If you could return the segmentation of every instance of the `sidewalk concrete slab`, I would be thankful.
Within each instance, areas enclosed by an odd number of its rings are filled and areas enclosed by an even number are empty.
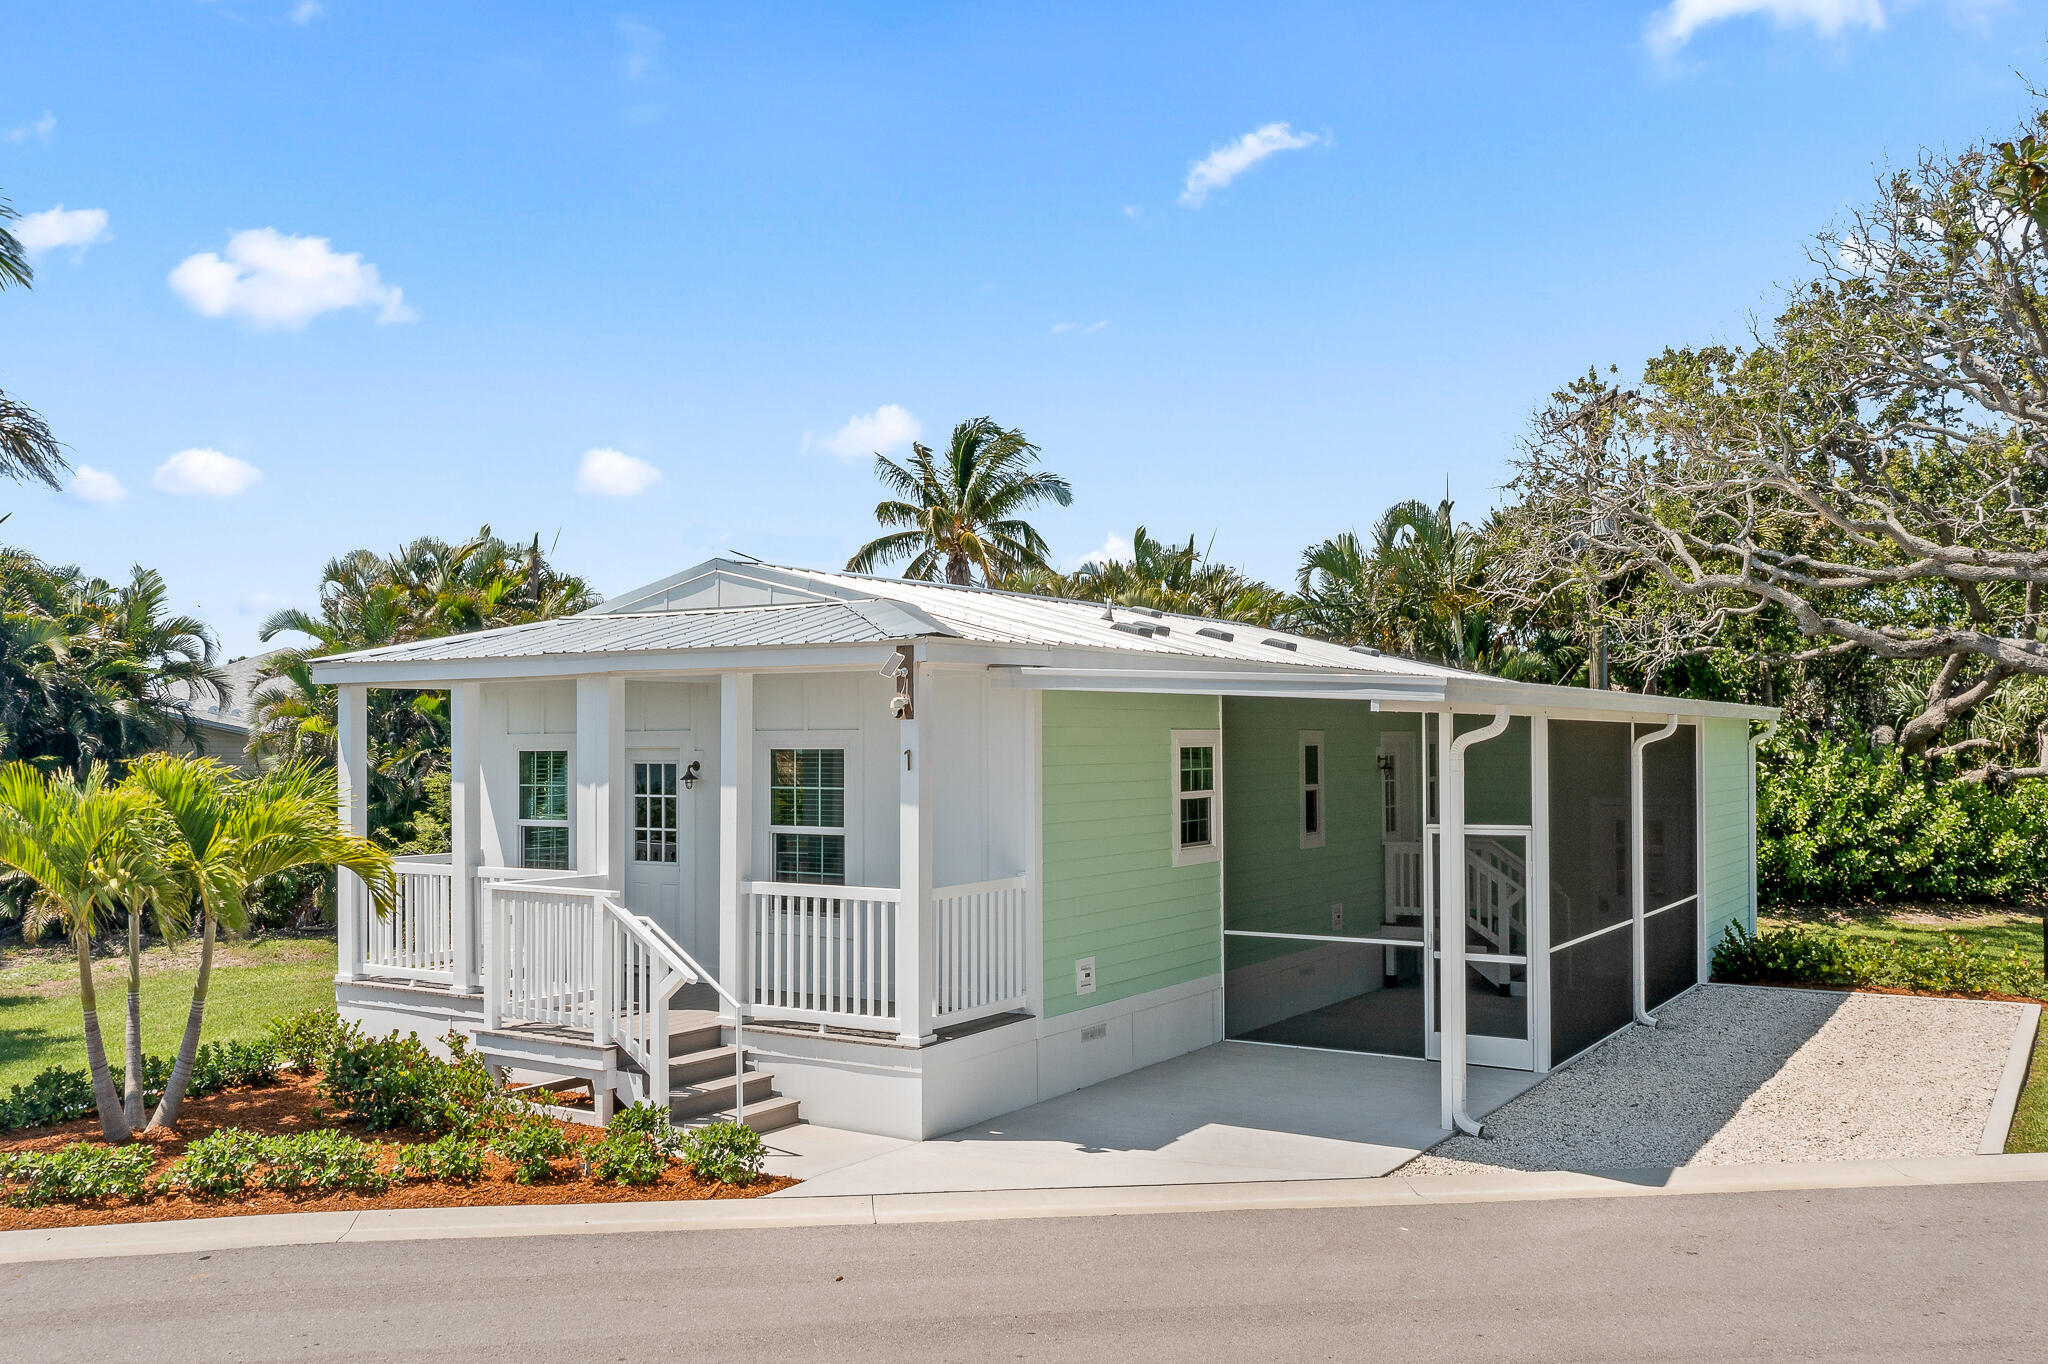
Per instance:
[[[1225,1042],[921,1143],[913,1143],[813,1175],[806,1182],[773,1197],[794,1200],[808,1197],[1357,1178],[1387,1175],[1448,1134],[1439,1125],[1439,1069],[1420,1060]],[[1533,1073],[1473,1067],[1469,1080],[1471,1109],[1481,1115],[1538,1082]]]

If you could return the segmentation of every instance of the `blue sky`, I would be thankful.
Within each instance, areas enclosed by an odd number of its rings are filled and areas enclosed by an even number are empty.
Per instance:
[[[1530,408],[1587,364],[1634,366],[1665,345],[1734,339],[1802,269],[1807,238],[1865,198],[1882,164],[2010,128],[2048,64],[2048,4],[1874,0],[1698,0],[1590,5],[600,6],[176,0],[148,6],[23,6],[0,64],[0,185],[41,247],[35,291],[1,295],[0,387],[41,411],[87,474],[67,493],[0,486],[12,541],[112,577],[148,563],[241,654],[277,605],[309,603],[327,557],[425,534],[539,533],[609,594],[724,550],[835,568],[871,531],[870,449],[984,413],[1025,429],[1078,495],[1038,520],[1068,565],[1142,523],[1286,582],[1304,545],[1447,485],[1465,515],[1491,506]]]

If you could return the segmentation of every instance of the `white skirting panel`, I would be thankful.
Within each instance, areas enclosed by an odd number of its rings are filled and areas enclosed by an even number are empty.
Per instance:
[[[448,990],[366,980],[335,985],[337,1010],[342,1020],[356,1022],[366,1036],[382,1037],[395,1032],[416,1034],[431,1050],[445,1057],[448,1053],[441,1040],[452,1028],[470,1036],[482,1023],[482,998],[453,995]]]

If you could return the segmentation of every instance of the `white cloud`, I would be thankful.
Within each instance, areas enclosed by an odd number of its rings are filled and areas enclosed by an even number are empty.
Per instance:
[[[1320,135],[1309,133],[1297,133],[1287,122],[1274,122],[1263,126],[1212,152],[1191,167],[1179,200],[1182,207],[1201,208],[1210,191],[1227,186],[1238,176],[1269,156],[1281,151],[1307,148],[1324,140]]]
[[[1086,325],[1076,322],[1062,322],[1054,324],[1050,330],[1055,335],[1076,331],[1092,334],[1108,328],[1111,324],[1107,318]]]
[[[662,472],[649,462],[612,448],[592,448],[581,457],[574,487],[579,494],[616,497],[630,497],[644,492],[662,479]]]
[[[1880,32],[1887,22],[1881,0],[1674,0],[1652,16],[1645,27],[1645,40],[1652,53],[1667,58],[1686,45],[1698,31],[1727,20],[1764,15],[1780,28],[1808,26],[1823,37],[1832,37],[1853,26]]]
[[[155,470],[152,481],[157,490],[173,494],[225,497],[238,495],[262,480],[261,470],[243,460],[211,448],[192,448],[175,453]]]
[[[293,24],[300,26],[307,26],[325,13],[321,0],[298,0],[290,12],[290,19]]]
[[[104,209],[65,210],[60,203],[51,209],[23,215],[11,230],[30,256],[55,249],[72,248],[79,256],[90,245],[108,240],[108,215]]]
[[[884,404],[869,414],[855,415],[823,442],[824,448],[842,458],[855,459],[878,453],[883,454],[908,445],[922,434],[922,423],[906,409],[896,404]]]
[[[1132,540],[1118,533],[1112,532],[1107,535],[1104,543],[1095,550],[1068,560],[1067,571],[1073,572],[1091,563],[1106,563],[1112,561],[1130,561],[1136,552]]]
[[[623,66],[627,80],[636,83],[646,82],[658,73],[659,66],[659,52],[664,36],[659,30],[644,21],[630,17],[615,18],[616,31],[627,46]]]
[[[51,111],[45,110],[41,115],[27,124],[9,129],[0,134],[0,140],[17,145],[33,140],[46,146],[51,140],[57,121]]]
[[[404,302],[401,288],[383,282],[376,266],[364,262],[358,253],[336,253],[325,238],[288,236],[269,227],[235,233],[229,240],[224,257],[208,251],[187,257],[169,275],[170,286],[196,311],[209,318],[236,316],[260,328],[298,328],[325,311],[353,308],[376,308],[379,324],[416,321],[417,313]]]
[[[81,463],[74,472],[69,491],[82,501],[94,504],[113,503],[126,497],[127,490],[115,474]]]

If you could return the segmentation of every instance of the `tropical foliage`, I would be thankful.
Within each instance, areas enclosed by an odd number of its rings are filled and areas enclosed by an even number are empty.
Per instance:
[[[943,454],[915,442],[907,466],[876,454],[875,473],[892,497],[875,506],[875,520],[887,532],[866,544],[847,562],[849,572],[873,572],[885,564],[908,560],[902,576],[926,581],[940,578],[958,586],[995,582],[1010,574],[1049,568],[1047,542],[1021,514],[1042,502],[1070,505],[1073,491],[1065,479],[1038,468],[1040,450],[1017,429],[1003,429],[988,417],[958,423]]]
[[[600,599],[582,578],[564,573],[551,563],[537,536],[523,545],[501,540],[486,525],[471,539],[457,543],[423,536],[388,556],[361,549],[330,561],[322,574],[317,612],[283,609],[266,620],[260,633],[265,641],[293,633],[311,641],[271,655],[256,691],[250,752],[263,760],[296,759],[333,762],[335,735],[335,694],[312,681],[310,660],[322,656],[558,617],[587,609]],[[449,726],[447,693],[371,690],[369,721],[371,827],[388,845],[410,851],[444,851]]]
[[[74,568],[50,566],[22,550],[0,547],[0,761],[21,759],[46,770],[78,770],[97,761],[117,768],[138,754],[195,736],[194,706],[221,699],[221,678],[213,635],[203,621],[169,610],[167,584],[154,570],[134,567],[127,583],[118,587]]]

